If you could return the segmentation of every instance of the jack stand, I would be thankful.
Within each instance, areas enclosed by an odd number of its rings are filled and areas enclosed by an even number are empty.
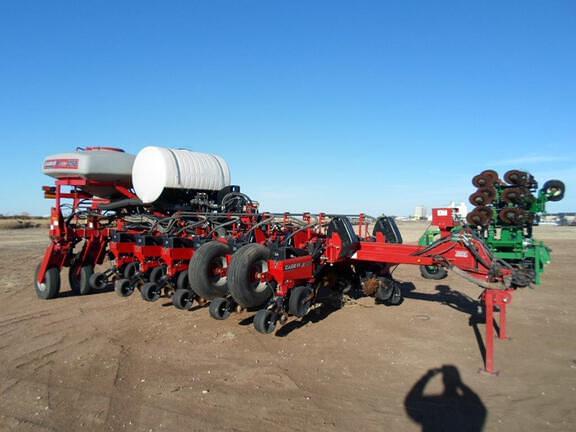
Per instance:
[[[486,323],[485,338],[486,346],[485,359],[485,365],[484,372],[494,376],[498,374],[494,369],[494,348],[495,326],[495,312],[499,312],[498,338],[504,340],[509,338],[507,334],[506,313],[506,308],[512,299],[512,290],[508,289],[504,290],[486,289],[482,296],[485,304]]]

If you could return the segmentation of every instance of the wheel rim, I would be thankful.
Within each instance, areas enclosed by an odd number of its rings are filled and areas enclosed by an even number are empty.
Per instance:
[[[268,312],[266,315],[266,319],[264,321],[264,326],[267,333],[269,333],[274,330],[275,325],[275,321],[273,319],[273,313],[269,311]]]
[[[225,317],[228,313],[228,303],[226,302],[222,302],[218,307],[217,311],[219,316],[221,317]]]
[[[185,308],[187,308],[190,304],[190,295],[188,292],[184,292],[180,294],[179,298],[179,302],[180,307]]]
[[[552,186],[551,188],[550,186],[546,192],[549,196],[556,197],[561,195],[562,191],[560,188]]]
[[[151,300],[157,300],[160,296],[160,289],[156,284],[155,286],[148,289],[147,297]]]
[[[181,300],[181,304],[182,304],[184,308],[188,308],[192,305],[193,301],[191,300],[190,293],[185,293],[187,294],[184,294]]]
[[[260,260],[252,265],[249,277],[250,277],[250,285],[255,293],[260,293],[266,290],[268,286],[267,282],[262,280],[262,277],[266,275],[268,271],[268,262],[264,260]]]
[[[130,283],[125,283],[121,286],[121,290],[120,290],[124,295],[128,295],[132,293],[133,289],[132,288],[129,284]]]
[[[223,256],[218,256],[211,260],[208,269],[208,277],[211,282],[212,283],[217,286],[222,286],[226,284],[227,280],[226,272],[227,270],[227,259]]]
[[[36,286],[39,291],[44,292],[45,292],[47,288],[46,283],[41,283],[37,281],[36,282]]]

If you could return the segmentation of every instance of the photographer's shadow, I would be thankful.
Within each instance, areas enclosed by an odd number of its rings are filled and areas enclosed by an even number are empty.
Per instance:
[[[487,409],[478,395],[462,382],[458,369],[451,365],[445,365],[441,368],[431,369],[416,382],[405,398],[404,403],[406,412],[411,419],[417,423],[421,424],[423,432],[439,431],[478,432],[483,430],[487,414]],[[442,375],[444,388],[441,394],[427,395],[423,394],[428,383],[437,375]]]

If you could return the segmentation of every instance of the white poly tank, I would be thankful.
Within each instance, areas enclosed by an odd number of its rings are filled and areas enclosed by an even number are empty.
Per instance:
[[[231,184],[230,171],[227,162],[217,155],[195,152],[185,149],[176,149],[150,146],[144,148],[137,155],[132,170],[132,183],[137,196],[145,203],[152,203],[159,199],[164,191],[168,189],[211,191],[218,191]]]

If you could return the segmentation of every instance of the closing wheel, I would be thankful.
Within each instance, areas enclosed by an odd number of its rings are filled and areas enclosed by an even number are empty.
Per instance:
[[[85,295],[90,294],[91,290],[90,283],[90,279],[93,274],[93,266],[88,265],[80,268],[79,272],[78,274],[77,267],[73,266],[69,268],[68,278],[70,286],[73,292],[80,295]]]
[[[159,283],[161,279],[166,273],[166,267],[165,265],[161,265],[154,268],[150,271],[149,280],[150,282]]]
[[[172,302],[174,306],[178,309],[183,310],[189,310],[192,308],[194,300],[194,296],[190,289],[177,289],[172,297]]]
[[[420,266],[420,272],[422,277],[426,279],[439,280],[443,279],[447,277],[447,271],[445,268],[438,266]]]
[[[231,313],[230,308],[231,305],[229,300],[225,298],[216,298],[211,301],[209,308],[209,312],[211,317],[217,320],[223,320],[228,319]]]
[[[107,286],[107,279],[105,274],[103,273],[95,273],[90,276],[89,283],[91,289],[99,291],[104,290]]]
[[[45,273],[45,279],[43,283],[38,282],[38,276],[40,272],[41,264],[38,264],[35,272],[34,279],[34,284],[36,293],[39,298],[44,299],[51,299],[57,297],[59,293],[60,287],[60,272],[58,268],[54,267],[48,269]]]
[[[290,291],[289,304],[289,313],[297,317],[304,317],[308,312],[312,304],[313,296],[313,289],[309,287],[305,286],[297,286]]]
[[[178,274],[176,281],[176,289],[179,290],[190,290],[190,288],[188,276],[188,272],[187,271],[183,271]]]
[[[160,298],[161,294],[161,289],[159,285],[153,282],[148,282],[143,285],[141,289],[141,297],[146,301],[151,302],[155,302]]]
[[[127,264],[124,268],[123,275],[125,279],[130,279],[134,277],[137,273],[139,269],[139,266],[137,262],[132,262]]]
[[[230,267],[228,275],[230,293],[236,302],[241,306],[247,308],[262,306],[267,303],[274,293],[274,291],[266,279],[266,275],[268,271],[268,260],[270,257],[270,250],[265,246],[258,244],[248,244],[239,249],[234,255]]]
[[[212,241],[203,245],[197,249],[189,263],[188,276],[189,284],[192,289],[199,297],[210,300],[215,298],[227,296],[228,292],[228,279],[227,274],[228,266],[226,256],[232,252],[228,245],[216,241]]]
[[[130,284],[130,280],[126,279],[119,279],[115,281],[114,288],[115,292],[121,297],[127,297],[133,294],[134,290],[134,286]]]
[[[68,280],[71,291],[76,295],[80,295],[80,277],[76,274],[78,269],[79,268],[75,265],[73,264],[69,267],[68,272]]]
[[[270,334],[275,330],[276,324],[276,314],[267,309],[263,309],[258,311],[254,317],[253,323],[256,330],[261,333],[266,334]]]
[[[91,289],[89,281],[94,272],[94,267],[90,265],[82,266],[80,273],[80,295],[86,295],[91,293]]]

